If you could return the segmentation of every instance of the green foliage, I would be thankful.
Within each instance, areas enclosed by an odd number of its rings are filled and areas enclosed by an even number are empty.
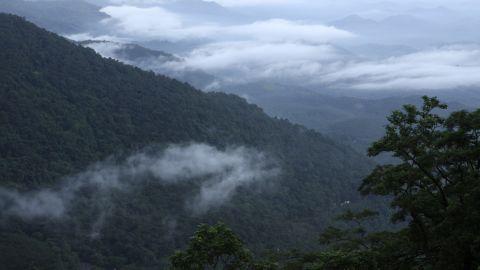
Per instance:
[[[369,239],[366,238],[367,232],[366,228],[362,227],[362,222],[366,220],[376,216],[378,213],[368,210],[364,210],[360,212],[356,213],[350,210],[348,210],[337,217],[337,219],[349,224],[348,229],[341,229],[334,227],[330,226],[321,234],[320,239],[320,244],[334,246],[336,249],[347,250],[369,249]]]
[[[392,220],[409,222],[408,228],[402,232],[411,245],[410,250],[404,255],[421,267],[437,269],[476,269],[480,263],[480,226],[480,110],[472,112],[462,111],[456,112],[445,118],[439,116],[435,111],[447,109],[446,105],[441,103],[435,98],[424,97],[424,104],[421,109],[411,105],[404,106],[404,111],[395,111],[389,118],[390,123],[386,129],[386,135],[369,149],[370,156],[386,152],[393,153],[401,162],[396,165],[378,166],[365,180],[360,190],[365,194],[389,195],[393,197],[392,206],[396,211]]]
[[[236,96],[218,93],[204,93],[178,81],[125,65],[113,60],[102,58],[92,50],[84,48],[56,35],[40,29],[18,17],[0,13],[0,186],[24,190],[55,186],[62,181],[62,177],[82,171],[91,164],[114,155],[128,155],[134,151],[155,145],[162,147],[168,144],[193,142],[206,143],[221,149],[230,146],[243,146],[255,148],[271,156],[281,168],[282,174],[259,192],[251,188],[240,188],[229,204],[217,208],[201,216],[193,216],[184,208],[184,200],[200,189],[197,181],[171,186],[148,182],[126,193],[119,192],[112,195],[112,202],[116,207],[109,212],[97,237],[92,237],[92,226],[98,218],[95,207],[98,200],[87,191],[73,205],[71,217],[61,220],[38,219],[30,221],[1,219],[0,230],[7,233],[21,233],[41,242],[50,241],[52,247],[68,246],[67,253],[78,258],[80,264],[109,269],[149,269],[162,266],[175,248],[182,246],[197,224],[222,221],[230,226],[254,253],[265,248],[285,250],[294,247],[301,249],[313,249],[318,231],[325,227],[329,219],[345,208],[340,204],[348,199],[352,204],[373,206],[374,200],[363,200],[356,190],[361,180],[373,166],[360,155],[315,132],[283,120],[270,118],[259,108]],[[10,255],[22,251],[13,246]],[[6,243],[0,240],[0,246],[6,247]]]
[[[185,251],[178,251],[170,258],[171,264],[173,269],[186,270],[190,269],[194,270],[213,269],[246,269],[251,262],[251,254],[243,245],[240,239],[224,224],[218,224],[214,226],[205,225],[200,225],[198,229],[190,240],[188,247]]]
[[[386,134],[369,149],[369,154],[373,156],[387,152],[392,154],[400,161],[395,165],[379,165],[364,181],[359,190],[365,195],[373,194],[392,197],[391,205],[395,212],[392,217],[392,222],[401,222],[409,225],[396,232],[368,232],[363,225],[364,221],[373,217],[375,213],[370,211],[356,212],[348,211],[337,218],[350,225],[345,228],[329,227],[323,232],[320,238],[321,243],[328,246],[326,250],[301,256],[297,261],[297,269],[462,269],[472,270],[478,269],[480,262],[480,203],[480,110],[471,112],[463,111],[454,112],[449,117],[440,117],[437,112],[447,109],[446,105],[441,103],[435,98],[423,97],[424,104],[421,108],[411,105],[405,105],[403,111],[394,111],[388,119],[390,123],[386,128]]]
[[[45,269],[46,270],[53,270],[70,269],[78,264],[78,258],[69,254],[69,250],[67,246],[57,246],[49,241],[42,241],[20,233],[2,233],[0,235],[1,242],[0,249],[0,264],[3,269],[14,269],[37,270]]]

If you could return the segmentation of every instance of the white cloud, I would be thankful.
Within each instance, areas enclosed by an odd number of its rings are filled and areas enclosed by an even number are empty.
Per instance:
[[[132,186],[152,178],[157,180],[166,185],[173,185],[181,181],[194,180],[200,181],[200,189],[197,195],[185,202],[187,208],[195,214],[202,214],[212,208],[220,206],[228,201],[239,187],[261,182],[276,176],[279,172],[266,155],[255,150],[242,147],[229,148],[222,150],[203,144],[191,144],[187,145],[172,145],[160,152],[138,153],[131,156],[119,164],[107,161],[96,164],[84,172],[64,179],[61,186],[54,189],[42,189],[38,191],[23,193],[17,191],[0,188],[0,214],[5,215],[13,215],[28,219],[43,217],[59,218],[63,217],[77,197],[79,191],[87,187],[89,188],[89,192],[97,197],[98,207],[102,210],[96,223],[101,224],[106,216],[106,212],[113,207],[109,199],[110,193],[115,190],[128,191]]]
[[[0,188],[0,208],[4,214],[14,214],[27,219],[47,216],[55,218],[61,217],[65,211],[65,199],[61,193],[55,192],[47,189],[36,192],[31,192],[26,194],[22,194],[18,192]]]
[[[210,44],[195,50],[185,57],[185,61],[172,63],[172,68],[188,68],[201,69],[218,76],[222,77],[228,81],[238,82],[266,78],[295,78],[312,76],[321,72],[323,68],[323,63],[337,61],[344,56],[331,45],[312,45],[301,43],[273,43],[251,42],[223,42],[219,43]]]
[[[221,25],[209,23],[201,23],[193,25],[179,15],[160,7],[137,7],[136,6],[108,6],[101,10],[111,17],[103,22],[118,28],[119,32],[135,37],[138,39],[153,38],[169,40],[195,39],[224,40],[249,40],[284,41],[302,41],[316,43],[326,42],[338,39],[350,38],[354,35],[346,31],[331,27],[318,24],[311,24],[303,22],[274,19],[263,21],[259,21],[248,24],[232,25]]]
[[[227,27],[224,28],[219,31],[226,35],[231,35],[231,38],[253,40],[281,42],[300,41],[311,43],[323,43],[329,41],[355,37],[352,33],[329,26],[327,26],[316,24],[308,24],[301,22],[297,22],[280,19],[273,19],[269,20],[255,22],[251,24]]]
[[[375,36],[357,36],[353,33],[319,23],[321,16],[335,14],[341,17],[354,13],[361,14],[375,14],[381,17],[406,12],[433,14],[457,14],[451,18],[464,14],[446,1],[438,2],[428,0],[393,2],[394,6],[373,0],[350,1],[266,0],[223,0],[213,1],[228,7],[228,11],[258,10],[266,16],[252,15],[252,18],[266,18],[261,20],[230,24],[222,24],[217,21],[207,22],[205,18],[172,12],[164,3],[173,1],[141,0],[111,0],[115,5],[101,9],[112,17],[104,22],[113,32],[112,36],[105,39],[142,41],[163,40],[196,44],[194,49],[187,45],[189,51],[176,51],[186,60],[167,63],[163,61],[153,61],[147,65],[150,69],[170,74],[187,70],[196,70],[200,69],[212,74],[226,82],[237,82],[252,81],[261,79],[288,80],[295,84],[318,85],[357,89],[396,89],[400,90],[431,89],[444,89],[465,86],[480,85],[478,77],[477,49],[444,47],[435,50],[425,49],[424,41],[429,42],[442,40],[443,36],[437,36],[433,33],[420,33],[419,44],[405,44],[425,51],[418,53],[380,60],[359,60],[333,44],[340,44],[354,48],[359,42],[377,42],[381,45],[398,45],[402,40],[393,41],[387,34],[384,40]],[[103,55],[116,57],[99,44],[95,49]],[[451,28],[443,27],[445,38],[453,39],[456,33],[445,31]],[[310,15],[302,17],[304,13],[312,14],[320,18],[314,19]],[[283,18],[272,19],[271,14],[277,14]],[[473,1],[465,1],[465,6],[472,6]],[[439,3],[449,7],[436,9]],[[388,27],[387,32],[396,31]],[[465,34],[473,39],[474,35]],[[285,19],[295,17],[300,19]]]
[[[348,62],[336,70],[321,76],[321,81],[325,83],[330,83],[336,85],[341,85],[357,89],[372,90],[431,90],[450,89],[458,87],[480,86],[480,47],[474,46],[448,46],[398,57],[393,57],[388,59],[377,61],[355,62]]]
[[[300,43],[267,43],[245,42],[227,42],[207,45],[191,52],[183,62],[170,63],[170,67],[174,69],[191,68],[202,69],[219,77],[223,78],[224,82],[239,83],[263,79],[278,80],[305,86],[316,86],[321,85],[335,88],[365,90],[388,90],[403,91],[426,90],[445,90],[462,87],[480,86],[480,46],[467,46],[463,45],[442,47],[396,57],[373,61],[363,60],[355,60],[350,56],[330,45],[311,45]]]
[[[93,42],[86,44],[86,47],[88,47],[94,50],[98,53],[104,57],[109,58],[115,59],[119,60],[118,51],[123,49],[125,46],[124,44],[115,42],[107,42],[99,41],[97,42]],[[127,61],[123,60],[121,61],[125,62]],[[129,64],[133,64],[128,62],[127,62]]]
[[[292,4],[292,2],[305,2],[301,0],[291,1],[293,0],[211,0],[206,2],[215,2],[223,6],[229,7],[246,6],[256,6],[271,5]]]
[[[129,5],[133,6],[150,5],[159,5],[167,3],[171,1],[172,0],[108,0],[108,4],[109,3],[113,5]]]
[[[183,27],[181,19],[179,16],[164,9],[159,7],[150,7],[144,8],[132,6],[109,6],[101,9],[101,11],[112,17],[103,21],[107,24],[112,24],[116,27],[118,27],[118,32],[133,36],[142,37],[160,37],[165,36],[166,38],[179,39],[183,37],[177,37],[179,31]]]

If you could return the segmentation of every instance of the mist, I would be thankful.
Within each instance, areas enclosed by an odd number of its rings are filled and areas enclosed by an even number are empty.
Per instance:
[[[291,1],[287,0],[251,1],[220,0],[216,1],[186,0],[105,0],[92,2],[105,17],[92,30],[66,35],[71,39],[78,41],[90,40],[115,42],[116,44],[88,45],[104,56],[112,58],[188,82],[206,90],[221,90],[235,85],[260,81],[267,81],[304,87],[317,91],[331,92],[337,89],[348,89],[353,92],[368,90],[388,92],[400,92],[431,91],[480,86],[477,76],[472,76],[480,67],[475,58],[480,38],[478,31],[480,20],[475,15],[479,8],[475,1],[450,2],[446,1],[395,1],[383,2],[366,0],[358,1]],[[136,44],[175,56],[169,59],[154,57],[133,60],[114,52],[127,44]]]
[[[60,185],[35,191],[23,192],[4,188],[0,189],[0,209],[3,216],[15,216],[28,220],[38,218],[60,219],[68,217],[70,209],[82,191],[86,189],[93,195],[100,211],[99,217],[96,223],[101,224],[109,212],[115,207],[110,197],[114,191],[128,192],[149,180],[153,180],[165,185],[173,185],[186,181],[200,181],[200,188],[197,194],[183,202],[185,209],[193,215],[203,214],[213,208],[219,207],[228,202],[239,187],[244,187],[254,184],[258,184],[273,178],[279,174],[279,168],[264,154],[254,150],[242,147],[233,147],[221,150],[205,144],[188,144],[186,145],[171,145],[160,151],[147,150],[139,152],[119,161],[112,158],[92,165],[84,172],[71,176],[66,177],[60,181]]]

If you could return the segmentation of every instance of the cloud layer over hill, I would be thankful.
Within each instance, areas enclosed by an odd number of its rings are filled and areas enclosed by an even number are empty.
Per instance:
[[[112,207],[109,198],[113,192],[118,191],[127,192],[135,186],[153,179],[167,185],[172,185],[184,181],[199,181],[200,188],[197,195],[182,203],[194,214],[202,214],[212,208],[220,206],[228,201],[239,187],[263,182],[279,174],[279,169],[273,165],[267,156],[254,150],[241,147],[227,149],[222,151],[206,144],[190,144],[188,145],[172,145],[161,151],[145,151],[131,155],[122,162],[105,161],[92,166],[86,171],[76,175],[68,177],[62,182],[62,186],[24,193],[17,191],[0,188],[0,208],[3,215],[13,215],[28,219],[43,217],[60,218],[66,215],[80,192],[87,190],[98,198],[96,202],[101,210],[100,216],[104,216],[106,211]]]

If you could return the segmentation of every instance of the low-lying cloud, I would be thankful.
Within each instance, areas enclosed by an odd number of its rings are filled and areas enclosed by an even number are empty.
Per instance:
[[[35,192],[21,193],[14,191],[0,188],[0,208],[4,215],[15,215],[27,219],[47,216],[55,218],[61,217],[65,211],[65,205],[67,198],[64,197],[62,193],[52,191],[47,189]]]
[[[219,207],[229,201],[239,187],[261,182],[278,175],[278,168],[274,166],[266,155],[255,150],[242,147],[229,148],[222,150],[203,144],[191,144],[187,145],[172,145],[161,151],[148,151],[134,154],[121,162],[104,161],[94,165],[84,172],[64,179],[61,186],[29,192],[21,192],[0,188],[0,208],[2,215],[17,216],[25,219],[44,218],[60,218],[68,215],[68,211],[79,195],[79,191],[83,189],[95,190],[95,195],[106,209],[101,209],[99,220],[104,220],[105,212],[113,206],[108,202],[110,194],[116,190],[127,192],[133,187],[149,179],[154,179],[165,185],[174,185],[180,182],[201,179],[200,188],[198,194],[184,202],[185,208],[193,214],[202,214],[215,207]]]
[[[343,53],[332,46],[327,44],[321,45],[314,45],[290,42],[286,43],[231,42],[221,42],[207,45],[193,51],[186,56],[184,61],[180,62],[170,63],[171,68],[175,69],[190,68],[204,70],[229,82],[242,82],[263,79],[296,78],[295,79],[310,78],[322,72],[325,64],[335,62],[346,57]]]
[[[232,84],[270,80],[274,82],[289,83],[314,89],[391,90],[440,90],[480,85],[478,73],[480,67],[478,46],[444,46],[445,42],[466,42],[475,43],[478,36],[474,30],[478,20],[469,17],[467,12],[456,5],[442,0],[440,8],[438,1],[426,0],[387,4],[372,0],[352,1],[306,1],[276,0],[268,1],[216,0],[222,7],[196,0],[194,9],[219,16],[203,16],[185,11],[189,2],[185,0],[110,0],[101,10],[111,17],[102,22],[109,31],[102,37],[93,38],[138,43],[176,52],[177,59],[143,59],[139,61],[129,61],[114,52],[110,44],[96,44],[96,50],[103,55],[182,80],[187,72],[200,71],[211,77],[193,85],[209,90],[227,88]],[[224,21],[221,18],[251,10],[259,12],[238,20]],[[366,47],[370,54],[356,56],[354,52],[361,47]],[[373,17],[376,27],[384,32],[373,31],[368,23]],[[474,1],[466,0],[464,6],[474,10]],[[400,47],[412,49],[400,52],[406,54],[401,56],[395,51]],[[465,41],[458,29],[465,29]],[[367,19],[349,15],[359,14]],[[82,35],[75,35],[75,39],[81,39]],[[383,48],[377,55],[376,48]],[[324,15],[329,12],[334,17]]]
[[[278,43],[260,44],[248,43],[219,43],[206,46],[193,51],[187,56],[183,62],[171,63],[171,68],[189,68],[201,69],[213,74],[227,82],[239,83],[265,79],[289,81],[307,87],[327,87],[332,89],[413,91],[418,90],[447,90],[462,87],[480,86],[480,47],[476,45],[453,45],[430,49],[400,56],[377,60],[367,60],[356,57],[331,45],[311,45],[295,43]]]
[[[393,57],[383,60],[376,61],[350,62],[345,63],[330,73],[324,74],[320,77],[320,82],[332,84],[343,87],[366,90],[433,90],[450,89],[459,87],[480,86],[480,47],[474,45],[470,46],[461,45],[457,46],[448,46],[397,57]]]
[[[221,42],[208,44],[194,50],[182,58],[177,58],[170,60],[164,57],[158,57],[136,61],[128,61],[115,51],[125,46],[119,43],[96,43],[88,45],[104,56],[115,58],[121,61],[138,66],[145,69],[173,76],[189,71],[203,71],[221,79],[221,83],[213,88],[224,87],[231,83],[243,83],[261,80],[284,81],[307,87],[327,87],[331,89],[412,91],[419,90],[447,90],[462,87],[480,86],[480,49],[479,45],[451,45],[378,60],[368,60],[359,58],[332,45],[326,44],[318,45],[292,42],[288,43],[263,42]]]
[[[123,5],[121,6],[107,6],[100,10],[111,17],[103,22],[117,29],[117,33],[127,35],[136,40],[153,39],[175,41],[193,39],[202,39],[218,41],[246,40],[269,41],[281,42],[290,41],[300,41],[312,43],[322,43],[334,40],[355,37],[352,33],[334,27],[298,21],[293,21],[281,19],[272,19],[244,24],[229,25],[219,24],[215,22],[198,22],[193,18],[186,18],[159,6],[149,7],[140,7]]]

